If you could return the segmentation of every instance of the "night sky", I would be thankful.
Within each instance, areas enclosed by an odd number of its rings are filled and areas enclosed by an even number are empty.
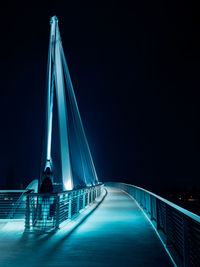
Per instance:
[[[200,34],[199,11],[196,6],[186,5],[182,2],[174,1],[172,5],[166,5],[167,1],[156,1],[147,3],[135,4],[126,8],[118,6],[110,8],[70,8],[66,5],[53,9],[1,9],[0,104],[0,161],[1,171],[0,186],[4,188],[8,175],[14,175],[16,189],[22,182],[25,186],[32,180],[39,177],[42,148],[42,138],[44,129],[46,77],[47,59],[49,36],[49,20],[51,16],[57,15],[64,49],[68,63],[84,126],[100,181],[107,181],[111,180],[128,182],[157,192],[165,187],[180,185],[188,188],[196,184],[200,187],[200,129],[199,125],[200,105],[200,77],[199,73],[200,57]]]

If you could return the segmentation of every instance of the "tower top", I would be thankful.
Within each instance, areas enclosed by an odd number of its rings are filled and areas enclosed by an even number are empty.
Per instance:
[[[58,19],[57,16],[53,16],[52,18],[51,16],[50,23],[51,25],[55,20],[55,22],[59,20]]]

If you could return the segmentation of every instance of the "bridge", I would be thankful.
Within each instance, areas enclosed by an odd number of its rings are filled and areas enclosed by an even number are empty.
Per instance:
[[[39,179],[34,181],[24,190],[0,190],[0,266],[10,267],[17,266],[200,266],[200,217],[151,192],[135,186],[122,183],[100,183],[95,168],[85,133],[62,45],[58,24],[58,19],[54,16],[50,22],[51,27],[50,34],[47,74],[47,95],[46,124],[41,172]],[[54,102],[55,96],[57,100],[57,112],[59,125],[60,143],[60,168],[54,163],[52,150],[53,126],[53,115],[55,111]]]

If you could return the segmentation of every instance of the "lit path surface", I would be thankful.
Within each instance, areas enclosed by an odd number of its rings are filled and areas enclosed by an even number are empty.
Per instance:
[[[23,235],[23,225],[18,223],[0,224],[0,266],[4,267],[33,266],[88,266],[116,266],[168,266],[172,266],[170,260],[155,232],[150,224],[133,200],[119,189],[107,187],[108,194],[104,200],[96,210],[78,227],[70,234],[66,234],[65,227],[56,233],[49,235],[40,235],[27,233]]]

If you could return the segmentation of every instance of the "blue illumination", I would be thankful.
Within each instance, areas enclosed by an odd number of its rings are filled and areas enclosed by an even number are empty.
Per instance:
[[[53,173],[52,166],[51,150],[52,138],[53,110],[54,88],[55,87],[56,92],[58,115],[59,133],[60,137],[61,165],[63,189],[66,190],[72,190],[76,186],[89,186],[98,184],[98,180],[88,143],[83,126],[75,95],[72,83],[62,45],[58,24],[58,20],[56,16],[53,16],[50,21],[51,26],[49,47],[48,64],[48,85],[47,110],[46,155],[45,161],[46,163],[44,171],[48,166]]]

